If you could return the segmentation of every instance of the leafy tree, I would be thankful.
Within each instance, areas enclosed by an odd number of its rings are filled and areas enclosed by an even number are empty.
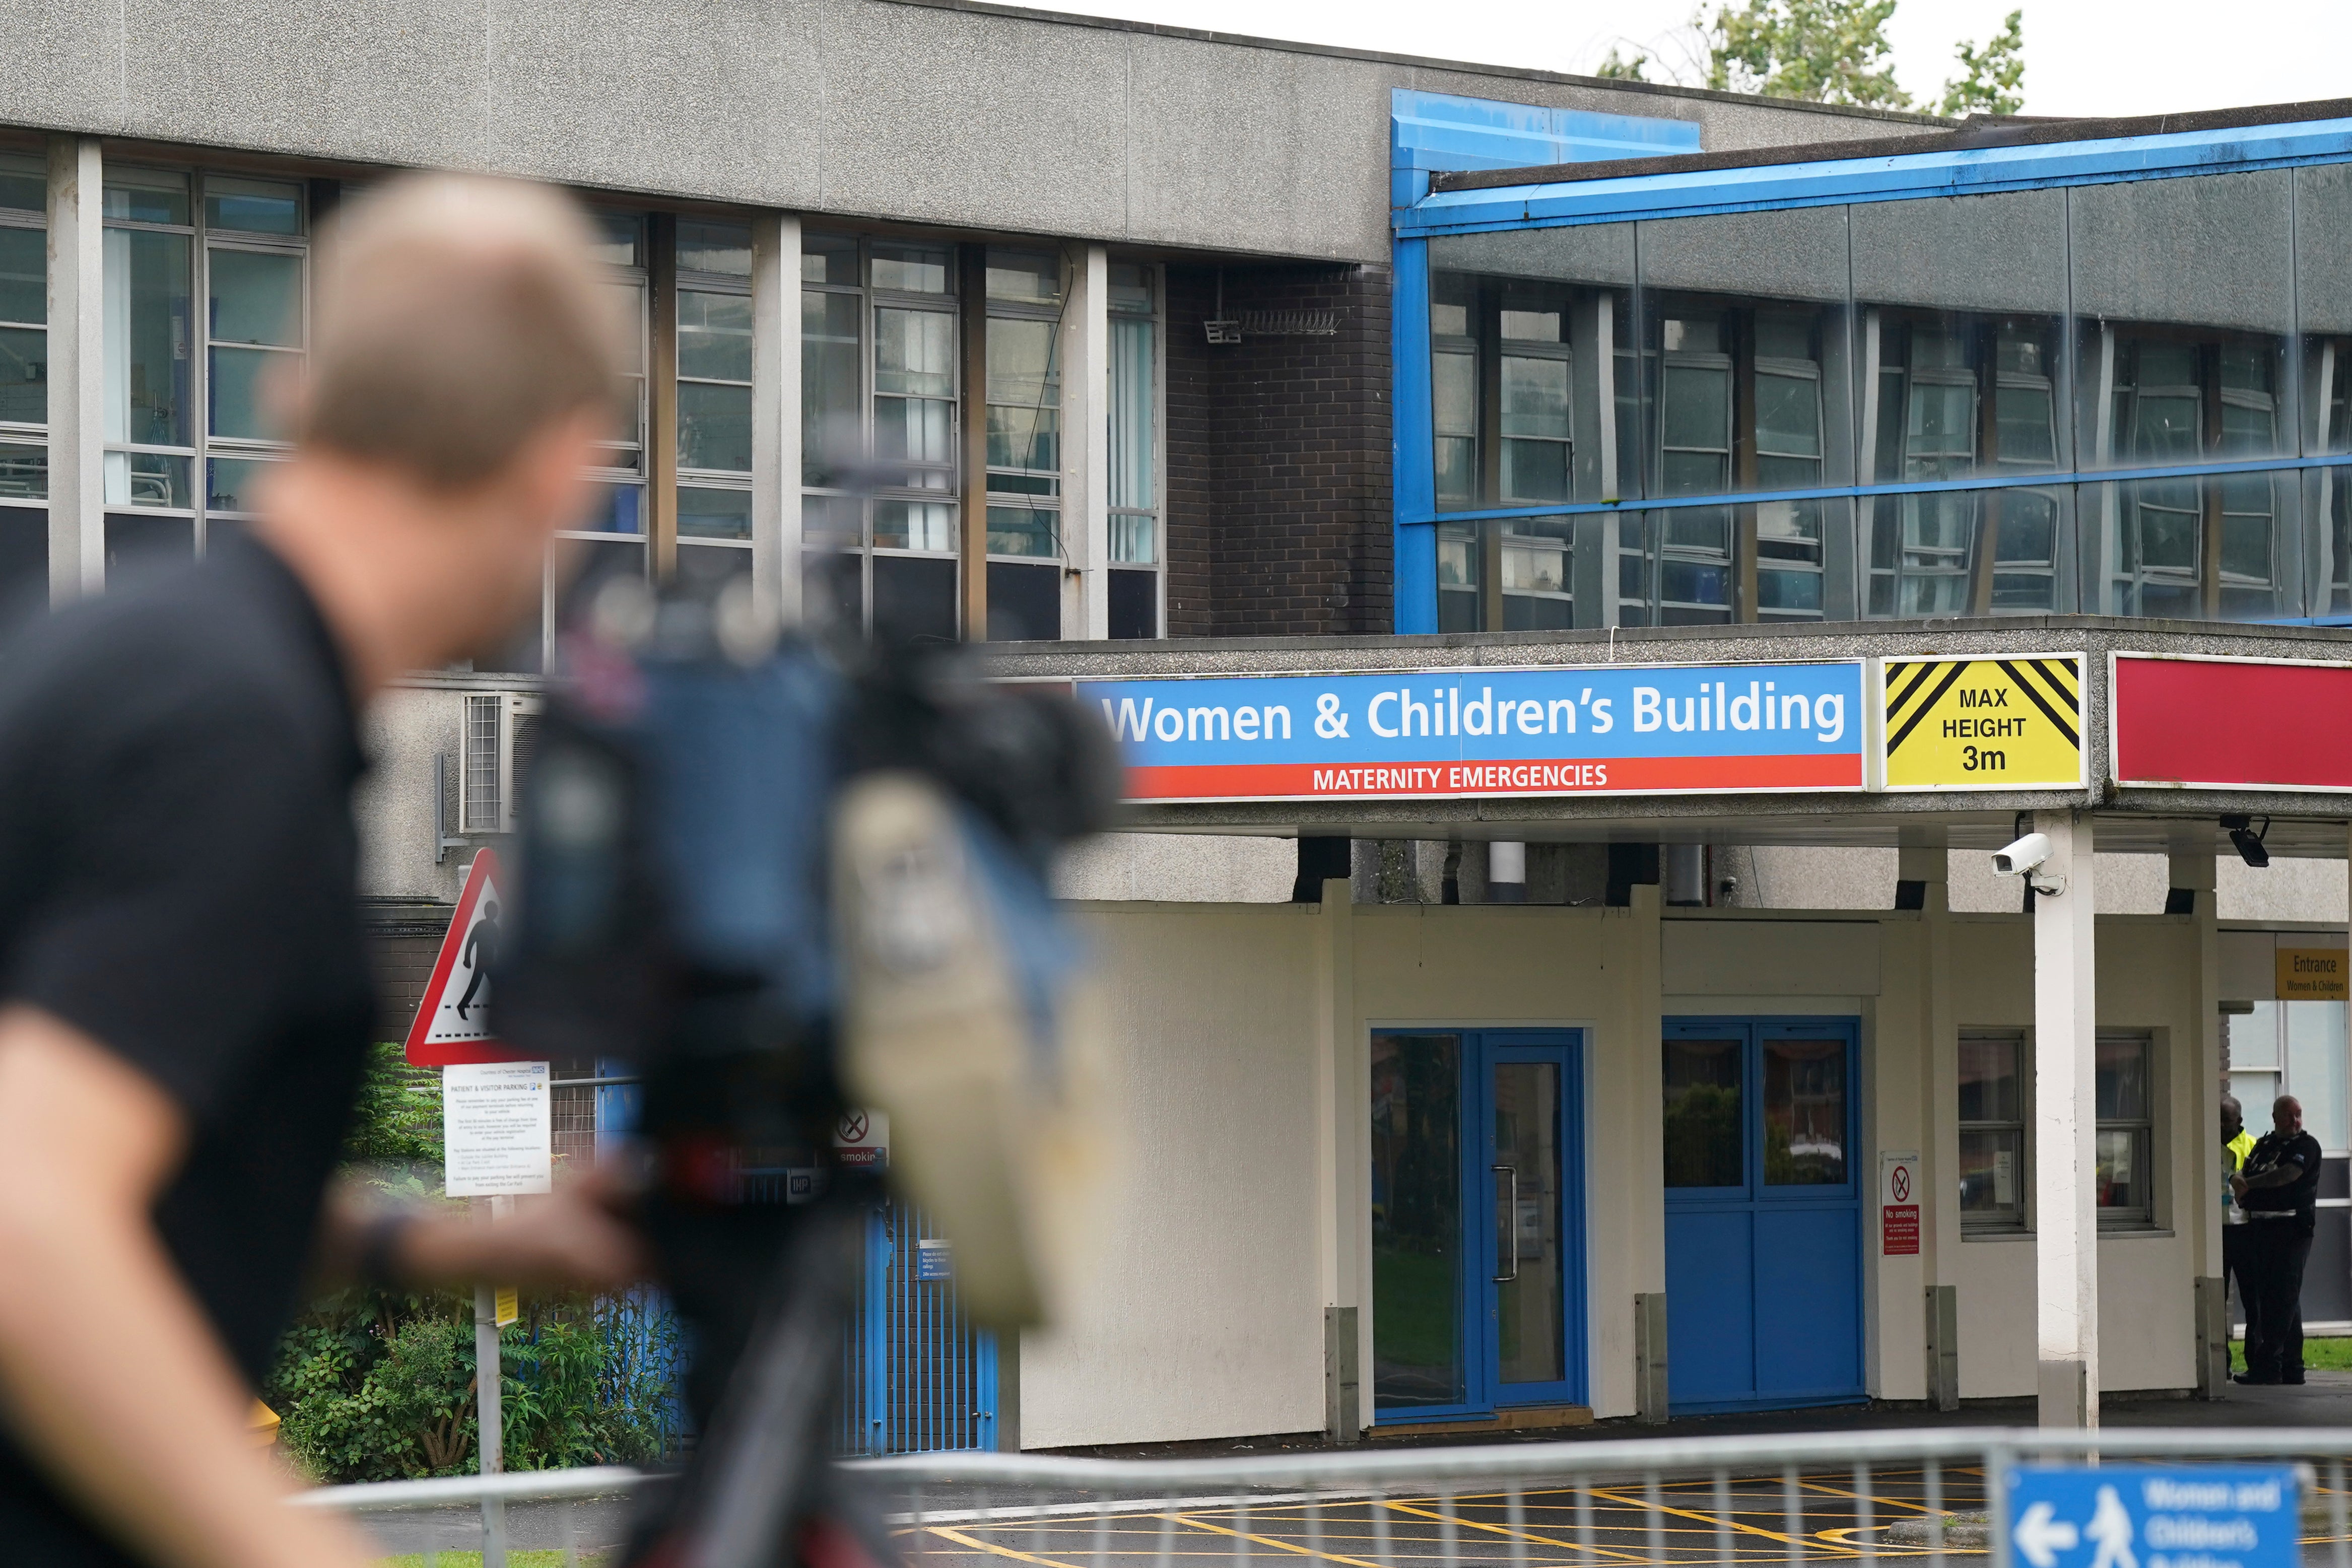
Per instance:
[[[1601,79],[1647,81],[1645,71],[1651,58],[1649,51],[1634,47],[1630,56],[1622,54],[1618,46],[1612,44],[1607,55],[1591,73]]]
[[[1709,51],[1706,87],[1833,104],[1900,110],[1912,108],[1913,100],[1896,82],[1885,27],[1896,7],[1896,0],[1747,0],[1740,5],[1722,5],[1704,28]]]
[[[1974,113],[2006,115],[2017,113],[2023,106],[2021,88],[2024,68],[2021,36],[2021,10],[2011,10],[2000,29],[1979,49],[1964,41],[1958,46],[1955,57],[1961,73],[1958,78],[1947,82],[1937,112],[1950,118]]]

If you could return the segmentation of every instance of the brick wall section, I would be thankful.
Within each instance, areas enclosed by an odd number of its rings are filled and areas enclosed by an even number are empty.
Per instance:
[[[1210,346],[1202,324],[1216,311],[1217,268],[1171,267],[1169,271],[1168,441],[1168,633],[1171,636],[1383,633],[1391,630],[1390,275],[1384,267],[1266,266],[1223,268],[1223,310],[1231,318],[1255,311],[1332,311],[1339,329],[1331,336],[1249,336],[1238,346]]]

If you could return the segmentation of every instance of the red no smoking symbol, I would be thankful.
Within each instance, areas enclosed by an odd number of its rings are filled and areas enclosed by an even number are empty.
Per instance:
[[[1898,1166],[1894,1168],[1891,1178],[1891,1188],[1896,1202],[1908,1201],[1911,1183],[1907,1167]]]
[[[868,1133],[868,1116],[865,1111],[846,1112],[840,1117],[837,1127],[837,1134],[841,1142],[853,1145],[864,1142]]]

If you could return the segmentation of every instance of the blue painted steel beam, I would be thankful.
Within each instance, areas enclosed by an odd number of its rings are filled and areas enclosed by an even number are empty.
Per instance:
[[[2004,191],[2220,173],[2280,166],[2352,161],[2352,120],[2338,120],[2032,145],[1961,149],[1748,167],[1698,170],[1434,193],[1392,214],[1399,238],[1530,226],[1557,226],[1777,208],[1990,193]]]
[[[1998,476],[1852,486],[1579,502],[1439,512],[1432,502],[1405,515],[1402,489],[1399,496],[1400,522],[1406,526],[1427,524],[1749,505],[1758,503],[1990,490],[2049,488],[2072,485],[2197,479],[2201,477],[2352,466],[2352,453],[2313,456],[2253,459],[2173,467],[2147,467]]]

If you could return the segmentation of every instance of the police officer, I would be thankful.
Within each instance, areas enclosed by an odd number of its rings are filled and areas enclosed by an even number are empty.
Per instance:
[[[2248,1308],[2247,1371],[2235,1379],[2243,1384],[2303,1384],[2300,1291],[2315,1224],[2315,1193],[2321,1171],[2321,1146],[2302,1126],[2302,1107],[2294,1097],[2282,1095],[2273,1103],[2273,1131],[2256,1143],[2231,1184],[2232,1194],[2249,1217],[2242,1286]]]
[[[2242,1312],[2251,1313],[2251,1288],[2245,1263],[2245,1239],[2248,1233],[2245,1210],[2237,1203],[2231,1185],[2256,1141],[2243,1127],[2242,1103],[2225,1092],[2220,1100],[2221,1150],[2221,1201],[2223,1209],[2222,1261],[2225,1293],[2232,1278],[2236,1281]]]

